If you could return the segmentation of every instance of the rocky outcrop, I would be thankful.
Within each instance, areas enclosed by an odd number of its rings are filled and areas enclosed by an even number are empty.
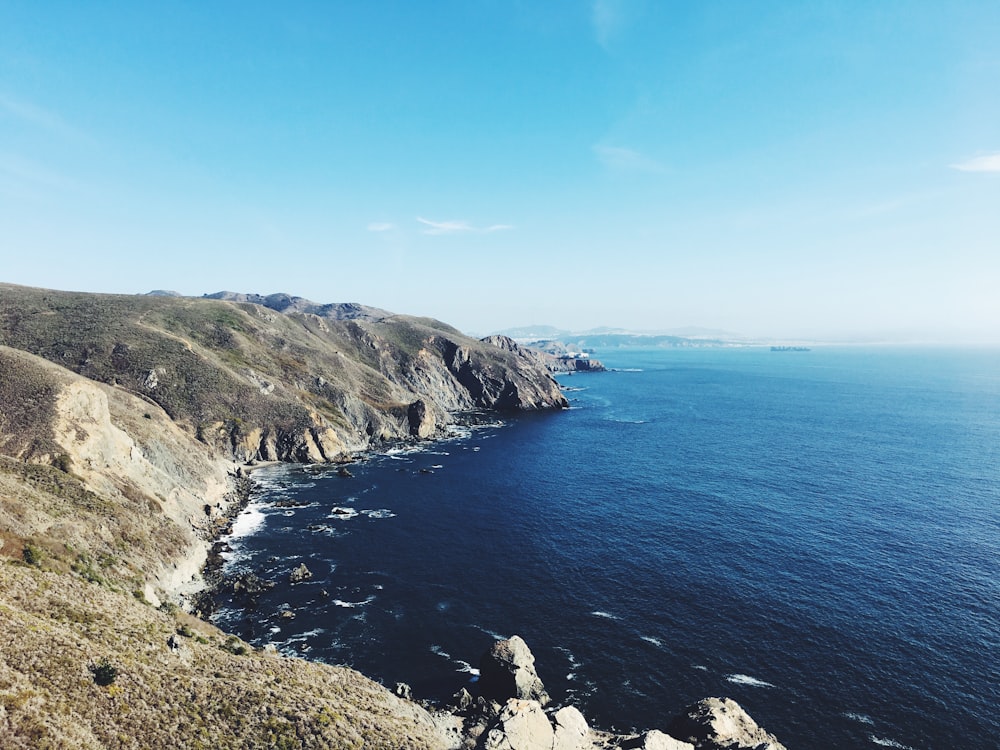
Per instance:
[[[587,745],[590,732],[587,722],[582,713],[576,707],[566,706],[555,712],[552,716],[554,731],[552,750],[580,750]]]
[[[600,361],[596,359],[577,357],[557,357],[554,362],[550,363],[549,368],[555,372],[605,372],[606,368]]]
[[[475,746],[481,750],[596,750],[610,748],[625,750],[786,750],[775,737],[764,730],[732,699],[709,698],[692,705],[670,723],[666,732],[653,728],[640,734],[618,735],[591,729],[580,711],[572,706],[564,706],[548,715],[543,708],[549,697],[534,667],[534,658],[525,642],[518,636],[496,642],[480,660],[480,697],[474,701],[468,693],[456,697],[459,713],[465,716],[465,747]]]
[[[763,729],[732,699],[711,697],[704,699],[690,706],[668,726],[667,730],[671,735],[693,744],[696,750],[785,750],[784,746],[774,736]]]
[[[480,692],[485,698],[502,703],[511,698],[535,701],[544,706],[549,702],[550,698],[535,670],[534,657],[524,640],[519,636],[515,635],[508,639],[497,641],[483,657],[480,662]]]
[[[290,572],[289,577],[289,581],[293,584],[303,582],[312,579],[313,575],[312,573],[304,563],[302,563]]]
[[[492,728],[488,730],[483,745],[483,750],[553,750],[554,730],[538,701],[510,698],[501,710]]]

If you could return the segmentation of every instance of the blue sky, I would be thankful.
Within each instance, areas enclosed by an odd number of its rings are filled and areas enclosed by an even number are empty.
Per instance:
[[[539,322],[574,328],[604,325],[641,329],[705,326],[757,336],[1000,342],[1000,2],[825,2],[597,0],[423,2],[207,3],[5,2],[0,12],[0,280],[50,288],[133,293],[162,287],[193,295],[222,290],[293,293],[323,302],[354,301],[440,318],[474,333]]]

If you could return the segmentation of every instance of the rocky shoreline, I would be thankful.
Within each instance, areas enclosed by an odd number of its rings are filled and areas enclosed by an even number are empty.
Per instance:
[[[535,659],[524,640],[516,636],[498,641],[482,656],[476,696],[463,687],[454,697],[454,705],[445,710],[430,707],[435,723],[452,739],[454,748],[464,750],[643,750],[786,750],[777,738],[762,728],[732,699],[714,697],[703,699],[687,707],[667,723],[665,730],[655,729],[629,734],[617,734],[591,728],[582,713],[572,705],[555,706],[535,669]],[[409,686],[397,684],[395,692],[402,697],[410,698]]]
[[[574,706],[553,702],[535,668],[535,658],[525,641],[516,635],[496,642],[479,660],[479,678],[471,690],[461,686],[449,705],[439,705],[416,697],[406,683],[396,683],[392,693],[425,712],[451,750],[786,750],[779,740],[762,728],[731,698],[709,697],[690,705],[659,728],[637,733],[615,733],[590,727],[582,712]],[[234,501],[216,521],[217,534],[202,572],[203,588],[185,597],[184,605],[197,616],[206,619],[215,611],[220,595],[235,595],[248,601],[277,584],[249,572],[231,577],[223,576],[224,554],[230,550],[227,540],[236,517],[247,507],[257,489],[250,466],[237,468],[231,474],[234,484]],[[304,564],[290,574],[289,584],[313,577]]]

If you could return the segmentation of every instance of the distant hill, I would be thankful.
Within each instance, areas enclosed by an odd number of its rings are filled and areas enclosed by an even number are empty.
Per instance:
[[[498,333],[524,344],[558,342],[573,350],[629,348],[713,346],[725,346],[750,343],[748,339],[738,334],[721,330],[695,327],[655,331],[633,331],[621,328],[601,327],[580,331],[573,331],[546,325],[535,325],[506,329]]]
[[[238,293],[223,291],[204,295],[203,299],[213,299],[241,303],[257,304],[284,313],[305,313],[335,320],[358,320],[379,321],[390,317],[394,314],[387,311],[357,303],[316,303],[303,298],[282,293],[266,295]]]

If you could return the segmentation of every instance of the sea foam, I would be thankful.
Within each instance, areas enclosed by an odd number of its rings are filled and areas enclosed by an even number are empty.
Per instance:
[[[736,684],[745,685],[753,687],[775,687],[775,685],[745,674],[731,674],[724,677],[728,682]]]

